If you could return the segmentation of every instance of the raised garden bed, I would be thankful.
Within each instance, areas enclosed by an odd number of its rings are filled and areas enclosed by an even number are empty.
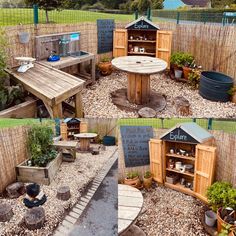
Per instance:
[[[0,111],[0,118],[34,118],[36,117],[37,109],[37,100],[34,99],[30,97],[26,97],[25,102],[22,103],[9,108],[4,110]]]
[[[45,167],[39,167],[31,166],[27,166],[27,160],[23,162],[16,167],[17,179],[18,181],[25,182],[32,182],[40,184],[49,185],[52,181],[58,170],[62,162],[62,154],[60,153],[58,153],[57,157],[52,161]]]

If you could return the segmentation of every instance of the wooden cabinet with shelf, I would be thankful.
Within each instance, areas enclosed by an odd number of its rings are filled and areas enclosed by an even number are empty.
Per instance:
[[[164,185],[178,191],[195,196],[204,201],[207,202],[206,193],[207,188],[212,184],[213,180],[216,155],[216,147],[213,146],[214,139],[212,135],[194,123],[184,123],[179,125],[178,125],[161,136],[160,140],[155,139],[151,139],[149,143],[150,161],[150,168],[155,180]],[[168,181],[170,178],[177,180],[174,184]],[[178,168],[177,169],[177,161],[178,162]]]
[[[143,55],[155,57],[165,60],[168,64],[168,69],[170,66],[171,47],[172,39],[172,31],[163,31],[159,29],[159,27],[152,22],[148,20],[144,17],[142,17],[127,25],[125,29],[115,29],[113,36],[113,57],[118,57],[130,55]]]

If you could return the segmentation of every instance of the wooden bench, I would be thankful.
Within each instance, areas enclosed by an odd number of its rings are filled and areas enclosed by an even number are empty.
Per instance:
[[[54,141],[53,145],[54,147],[62,152],[63,158],[62,160],[64,161],[71,162],[75,161],[76,157],[76,148],[78,143],[75,141]]]

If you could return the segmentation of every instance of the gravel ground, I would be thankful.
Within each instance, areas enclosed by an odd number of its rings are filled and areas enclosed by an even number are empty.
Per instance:
[[[13,209],[14,215],[10,222],[4,223],[0,223],[0,235],[9,236],[16,235],[23,236],[29,236],[33,235],[42,236],[52,235],[53,231],[56,227],[63,219],[66,210],[70,209],[77,201],[81,195],[84,189],[91,180],[95,177],[98,172],[112,155],[115,151],[117,147],[106,147],[106,151],[100,151],[100,155],[96,155],[81,153],[77,153],[77,157],[76,161],[71,163],[63,162],[53,182],[49,186],[45,186],[45,185],[41,187],[44,192],[48,197],[47,202],[43,206],[45,210],[46,214],[46,221],[44,226],[41,230],[30,231],[25,228],[22,222],[22,219],[27,209],[22,202],[23,197],[19,197],[18,199],[10,199],[0,198],[0,203],[8,203],[12,205]],[[72,197],[68,201],[64,202],[57,199],[56,196],[57,188],[62,185],[68,185],[70,188]]]
[[[151,76],[151,89],[165,95],[167,99],[167,106],[162,112],[157,114],[158,117],[165,117],[169,118],[177,115],[173,106],[173,102],[174,98],[178,96],[182,96],[189,100],[191,107],[191,112],[192,114],[188,117],[201,118],[236,118],[236,105],[230,102],[226,103],[214,102],[204,99],[198,94],[198,90],[192,90],[187,84],[176,82],[168,78],[163,74],[159,74]],[[85,115],[88,119],[90,117],[113,118],[133,118],[138,117],[137,112],[126,112],[121,110],[114,105],[111,100],[110,93],[118,89],[122,88],[127,87],[127,76],[125,72],[115,71],[109,76],[101,78],[94,86],[88,88],[83,91],[83,100],[85,111]]]
[[[192,197],[176,191],[163,187],[156,187],[148,191],[143,190],[144,202],[142,211],[139,217],[138,217],[136,225],[137,225],[145,232],[147,236],[186,236],[184,235],[193,236],[207,236],[208,234],[204,232],[203,226],[201,224],[201,216],[204,210],[203,209],[204,205],[198,200]]]

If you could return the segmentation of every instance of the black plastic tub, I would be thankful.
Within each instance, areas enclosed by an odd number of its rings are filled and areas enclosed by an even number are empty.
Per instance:
[[[213,101],[226,102],[230,100],[230,96],[228,92],[233,85],[233,79],[230,77],[224,74],[218,72],[210,71],[203,71],[201,74],[200,84],[199,89],[199,94],[204,98]]]
[[[116,141],[115,137],[111,136],[104,136],[103,141],[103,145],[108,146],[112,146],[116,145]]]

